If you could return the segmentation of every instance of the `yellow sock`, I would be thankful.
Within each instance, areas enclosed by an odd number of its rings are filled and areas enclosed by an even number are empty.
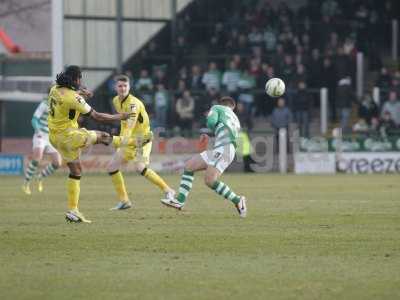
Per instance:
[[[150,169],[146,168],[145,168],[141,174],[147,179],[154,184],[164,191],[166,191],[170,189],[168,185],[166,183],[157,173]]]
[[[110,173],[112,181],[112,182],[120,200],[121,201],[125,201],[123,202],[129,201],[128,194],[127,194],[122,173],[118,170],[118,171]]]
[[[80,176],[76,176],[70,175],[70,176],[67,181],[67,185],[68,203],[68,207],[70,210],[74,210],[78,208],[79,197],[80,193]]]

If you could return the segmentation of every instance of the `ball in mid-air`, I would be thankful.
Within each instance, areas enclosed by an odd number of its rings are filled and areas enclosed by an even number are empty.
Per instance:
[[[283,95],[285,91],[285,84],[281,79],[277,78],[272,78],[267,81],[265,86],[265,90],[268,95],[272,97],[279,97]]]

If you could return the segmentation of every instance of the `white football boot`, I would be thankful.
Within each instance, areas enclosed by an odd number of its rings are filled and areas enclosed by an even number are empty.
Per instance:
[[[167,195],[169,193],[166,193],[166,197],[167,198],[161,199],[161,203],[167,206],[172,207],[176,209],[181,210],[185,204],[180,202],[174,198],[175,194],[171,197],[171,195]]]
[[[235,205],[236,208],[241,218],[245,218],[247,214],[247,210],[246,199],[243,195],[242,197],[241,195],[239,203]]]

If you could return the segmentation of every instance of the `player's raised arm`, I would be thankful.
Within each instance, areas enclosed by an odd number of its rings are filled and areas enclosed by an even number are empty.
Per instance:
[[[128,113],[124,112],[116,114],[112,114],[102,113],[98,112],[93,109],[90,112],[89,116],[95,120],[99,122],[109,122],[125,120],[133,116],[133,113]]]

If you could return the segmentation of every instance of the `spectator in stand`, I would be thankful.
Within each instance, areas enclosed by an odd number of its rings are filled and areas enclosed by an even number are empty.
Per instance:
[[[350,75],[339,80],[337,89],[336,90],[337,95],[336,96],[336,100],[337,107],[340,113],[340,126],[342,130],[344,135],[351,133],[351,128],[349,127],[350,123],[350,117],[352,105],[355,97],[351,83]]]
[[[180,65],[183,63],[183,59],[187,54],[188,56],[189,48],[185,38],[183,35],[179,35],[175,46],[175,53],[177,60],[177,61]]]
[[[226,35],[223,23],[219,22],[218,21],[215,25],[214,34],[211,38],[211,42],[210,49],[212,53],[217,54],[224,50],[224,48],[223,48],[226,43]]]
[[[197,65],[193,65],[191,69],[191,73],[188,80],[189,82],[189,88],[192,90],[200,90],[203,88],[202,81],[202,76],[200,67]]]
[[[181,80],[183,80],[185,83],[186,84],[188,83],[189,77],[187,70],[187,67],[186,66],[182,66],[179,70],[178,75],[178,81]]]
[[[352,75],[353,63],[348,55],[345,54],[343,47],[339,47],[337,50],[337,55],[335,58],[335,71],[336,75],[339,80],[345,77],[350,76]]]
[[[305,54],[304,49],[301,45],[296,45],[296,52],[294,58],[294,63],[297,65],[301,64],[304,65],[307,63],[307,59]]]
[[[365,119],[364,118],[360,118],[353,126],[353,132],[359,134],[360,134],[363,136],[367,136],[368,133],[370,129]]]
[[[135,86],[135,90],[139,95],[143,101],[145,105],[148,112],[151,113],[153,112],[153,82],[147,70],[143,68],[140,72],[140,76],[138,80],[136,81]]]
[[[358,111],[358,116],[366,121],[367,124],[371,124],[371,119],[374,117],[378,117],[379,115],[379,111],[377,106],[373,100],[371,95],[369,94],[365,94],[360,104]]]
[[[276,73],[280,73],[280,71],[282,68],[284,60],[285,54],[284,49],[282,44],[277,44],[276,51],[274,55],[273,54],[272,59],[271,61],[276,72]]]
[[[380,136],[380,132],[379,130],[380,126],[380,122],[378,117],[373,117],[371,120],[371,125],[369,127],[368,135],[372,138],[379,138]]]
[[[247,42],[247,38],[245,34],[240,34],[239,36],[237,49],[236,50],[235,52],[242,56],[245,56],[249,54],[249,47]]]
[[[335,0],[324,0],[321,6],[321,15],[324,16],[334,17],[340,13],[340,8],[337,1]]]
[[[328,88],[328,94],[330,121],[332,122],[336,122],[337,118],[336,107],[336,92],[337,78],[336,74],[335,69],[330,58],[326,57],[323,61],[321,79],[321,87],[325,87]]]
[[[249,46],[253,48],[255,47],[259,47],[262,45],[263,41],[263,35],[256,26],[252,26],[251,31],[248,35]]]
[[[259,58],[252,58],[250,61],[249,71],[250,75],[257,79],[260,76],[261,72],[261,59]]]
[[[380,98],[382,99],[386,99],[388,96],[388,92],[390,88],[391,84],[392,78],[387,68],[383,67],[380,71],[380,74],[376,83],[376,87],[377,85],[380,89]]]
[[[233,54],[233,53],[238,47],[239,41],[238,43],[239,37],[239,32],[236,28],[232,28],[231,32],[229,34],[226,45],[226,48],[229,53]]]
[[[238,69],[241,70],[245,69],[246,65],[246,63],[244,59],[242,59],[242,57],[238,54],[234,54],[232,58],[232,61],[234,61]]]
[[[287,137],[289,137],[288,128],[289,130],[289,125],[291,121],[292,117],[291,111],[286,106],[284,98],[279,98],[277,101],[277,105],[272,112],[271,119],[271,124],[274,129],[275,141],[276,145],[275,149],[279,152],[279,129],[284,128],[287,130]]]
[[[277,43],[277,33],[275,29],[273,28],[272,24],[268,24],[264,32],[264,36],[263,36],[265,48],[268,54],[273,54],[271,53],[275,50]]]
[[[297,91],[294,98],[293,108],[294,114],[294,118],[297,124],[300,131],[300,136],[303,137],[309,138],[309,133],[310,115],[309,113],[312,101],[312,98],[306,89],[306,82],[303,80],[299,80],[297,87]]]
[[[400,103],[397,98],[397,93],[394,91],[390,91],[389,94],[389,99],[384,104],[381,113],[381,115],[382,119],[386,112],[389,112],[392,119],[397,127],[400,126]]]
[[[140,72],[140,77],[137,81],[135,85],[135,89],[139,91],[146,90],[152,90],[153,88],[153,82],[147,70],[146,69],[142,69]]]
[[[396,134],[396,131],[397,127],[394,121],[391,116],[391,113],[388,111],[384,111],[381,120],[379,128],[380,133],[382,138],[387,138]]]
[[[153,82],[155,86],[157,86],[161,84],[164,88],[168,88],[168,80],[166,76],[165,66],[157,66],[155,69],[154,74],[154,78]]]
[[[304,53],[309,53],[311,49],[310,35],[306,33],[304,33],[301,37],[301,44],[303,48]]]
[[[391,81],[391,85],[390,90],[395,91],[397,94],[398,96],[400,93],[400,77],[398,73],[399,72],[396,72]]]
[[[182,97],[178,98],[176,102],[176,112],[178,117],[178,121],[177,124],[180,128],[183,133],[184,131],[184,135],[192,130],[193,119],[194,117],[195,102],[193,98],[190,93],[190,91],[186,90],[185,92],[184,90]]]
[[[281,69],[281,74],[282,80],[288,84],[286,85],[290,85],[291,84],[294,77],[295,69],[295,67],[293,63],[293,57],[290,55],[285,55],[284,60],[284,62]]]
[[[221,78],[221,74],[219,70],[218,71],[217,66],[215,62],[210,62],[209,65],[208,71],[204,73],[202,78],[202,82],[205,86],[208,91],[213,88],[214,89],[218,91],[220,90]]]
[[[321,87],[322,67],[320,55],[320,53],[318,49],[313,49],[312,52],[310,60],[308,62],[307,69],[309,74],[308,77],[308,86],[311,88],[317,88],[317,89]]]
[[[237,97],[238,85],[239,81],[241,77],[241,73],[238,69],[236,63],[232,60],[229,64],[229,69],[224,72],[223,75],[222,80],[222,84],[228,93],[231,97],[235,98]]]
[[[177,88],[175,92],[175,97],[176,99],[182,97],[184,91],[187,90],[186,82],[184,80],[180,80],[179,79]]]
[[[297,64],[295,73],[293,77],[293,81],[294,85],[296,85],[301,81],[307,82],[307,76],[305,66],[302,64]]]
[[[331,50],[332,52],[332,54],[336,55],[336,51],[339,46],[339,37],[337,33],[338,32],[332,32],[330,35],[329,40],[325,47],[325,49],[326,51]]]
[[[165,128],[167,124],[167,118],[169,103],[169,96],[163,84],[158,84],[157,86],[157,90],[154,96],[155,107],[155,111],[156,123],[158,127],[162,127]]]
[[[252,116],[254,101],[253,89],[254,89],[256,84],[255,79],[246,69],[242,74],[238,83],[239,90],[239,94],[238,101],[240,102],[244,105],[246,113],[250,117]]]
[[[262,92],[257,93],[255,97],[256,103],[256,108],[257,115],[265,116],[265,117],[271,113],[272,109],[273,99],[264,92],[265,88],[265,85],[268,80],[274,77],[274,68],[266,63],[263,63],[261,67],[261,73],[259,77],[257,79],[257,89],[261,91]]]

